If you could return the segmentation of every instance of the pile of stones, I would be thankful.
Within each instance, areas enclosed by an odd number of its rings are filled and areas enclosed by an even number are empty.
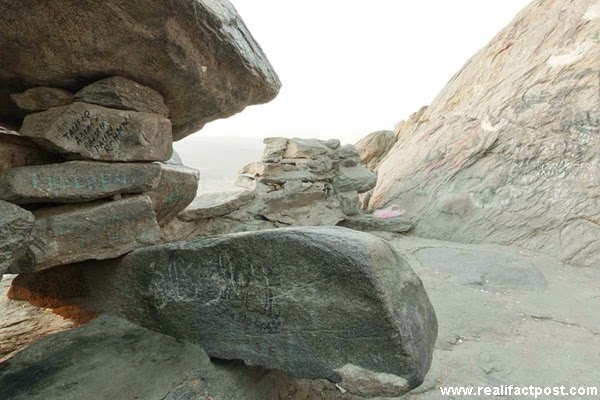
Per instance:
[[[372,189],[376,185],[377,175],[360,163],[360,155],[353,145],[341,145],[338,140],[325,140],[275,137],[265,139],[265,149],[261,161],[248,164],[241,169],[236,183],[243,191],[201,195],[164,229],[163,240],[168,242],[191,237],[292,226],[331,226],[360,214],[359,195]]]
[[[188,205],[196,195],[199,178],[198,171],[183,166],[177,156],[173,155],[171,125],[162,96],[152,89],[125,78],[116,76],[94,82],[73,95],[65,90],[48,87],[38,87],[13,96],[13,100],[27,115],[18,134],[5,129],[0,132],[0,230],[7,239],[0,250],[0,273],[27,273],[59,265],[87,260],[114,258],[140,247],[160,242],[160,228]]]

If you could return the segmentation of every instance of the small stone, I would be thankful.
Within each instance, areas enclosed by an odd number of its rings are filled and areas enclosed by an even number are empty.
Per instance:
[[[15,132],[0,127],[0,173],[8,169],[29,165],[36,165],[47,164],[61,161],[60,157],[46,151],[41,148],[30,139],[20,136]]]
[[[147,193],[152,201],[159,225],[163,226],[174,218],[188,206],[196,197],[200,178],[199,171],[177,163],[178,155],[174,153],[175,157],[164,163],[157,163],[160,167],[160,177],[158,185],[155,189]]]
[[[255,197],[255,193],[251,191],[243,190],[234,192],[210,193],[199,196],[193,201],[187,209],[182,212],[179,218],[183,221],[191,221],[201,219],[220,217],[239,209],[249,204]]]
[[[72,263],[85,260],[114,258],[138,248],[158,243],[160,239],[160,234],[150,199],[143,194],[116,201],[101,201],[71,205],[65,205],[34,210],[36,220],[32,233],[32,242],[30,246],[36,264],[32,271],[19,267],[10,269],[10,273],[27,273],[37,271],[59,265]]]
[[[166,161],[172,156],[172,137],[170,120],[155,114],[118,110],[85,103],[76,102],[69,106],[53,108],[47,111],[28,115],[21,126],[20,134],[31,138],[46,149],[66,155],[71,158],[107,161]]]
[[[10,169],[0,176],[0,199],[6,200],[16,204],[49,203],[75,203],[99,199],[122,193],[142,193],[150,190],[157,186],[161,168],[155,163],[111,163],[80,161],[72,161],[63,163],[38,166],[28,166]]]
[[[19,108],[27,112],[35,112],[44,111],[54,107],[66,106],[73,102],[73,96],[71,92],[62,89],[49,87],[35,87],[18,94],[13,94],[10,96]]]
[[[30,240],[31,234],[35,220],[32,213],[17,206],[7,202],[0,200],[0,279],[10,266],[17,264],[21,265],[28,266],[30,259],[27,253],[27,246]]]
[[[116,109],[144,112],[157,114],[167,118],[169,111],[162,96],[153,89],[126,78],[118,76],[103,79],[85,87],[74,95],[74,101],[99,105],[104,107]]]

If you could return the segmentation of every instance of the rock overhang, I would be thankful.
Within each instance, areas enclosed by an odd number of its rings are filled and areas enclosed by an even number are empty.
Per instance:
[[[174,139],[178,140],[201,129],[208,122],[233,115],[249,105],[265,103],[275,98],[281,85],[277,75],[260,46],[254,39],[235,9],[228,0],[190,0],[137,2],[117,0],[106,0],[102,8],[93,0],[60,0],[49,2],[38,0],[29,0],[6,6],[0,18],[5,33],[0,39],[0,120],[15,126],[19,125],[24,115],[10,99],[10,95],[38,86],[60,87],[75,92],[90,83],[109,76],[122,76],[143,84],[156,90],[163,96],[170,112]]]

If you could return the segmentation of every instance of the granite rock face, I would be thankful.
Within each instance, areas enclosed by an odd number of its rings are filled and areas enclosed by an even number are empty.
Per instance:
[[[27,246],[31,239],[31,234],[34,224],[35,219],[30,212],[10,203],[0,200],[0,280],[2,276],[11,265],[19,265],[25,261],[25,266],[30,266],[30,261],[27,252]]]
[[[171,122],[161,115],[124,110],[111,109],[86,103],[77,102],[68,106],[52,108],[46,111],[27,115],[19,133],[23,136],[29,137],[48,150],[62,154],[71,158],[107,161],[164,161],[169,159],[172,154]]]
[[[417,217],[414,233],[420,236],[462,242],[492,243],[518,246],[557,256],[565,263],[589,268],[600,263],[600,114],[600,77],[598,73],[600,14],[595,0],[572,2],[538,0],[529,5],[485,48],[475,55],[449,83],[411,129],[405,132],[378,168],[379,181],[368,206],[373,210],[396,203]]]
[[[231,4],[226,0],[127,1],[109,0],[99,7],[97,2],[92,0],[73,1],[69,0],[29,0],[4,6],[0,20],[3,34],[0,38],[0,80],[3,84],[0,100],[0,104],[11,103],[10,95],[35,86],[50,86],[77,92],[86,85],[101,78],[118,75],[138,82],[153,89],[164,97],[173,126],[174,138],[178,140],[201,129],[205,123],[240,112],[248,105],[268,102],[277,95],[280,85],[279,79],[262,51]],[[3,107],[0,111],[0,119],[19,124],[19,119],[12,110]]]
[[[11,267],[10,273],[28,273],[56,266],[85,260],[114,258],[140,247],[156,244],[160,241],[160,233],[150,199],[143,194],[115,201],[100,201],[80,204],[62,205],[34,210],[36,220],[32,233],[32,241],[30,248],[35,260],[33,270],[22,267]]]
[[[149,191],[158,185],[161,169],[159,165],[152,163],[112,163],[76,161],[38,166],[29,166],[10,169],[5,173],[0,175],[0,199],[17,204],[46,203],[76,203],[99,199],[122,193],[135,194]]]
[[[324,378],[353,387],[367,377],[393,375],[397,383],[393,395],[397,396],[420,384],[431,363],[431,354],[437,333],[437,320],[421,282],[410,266],[384,241],[374,236],[341,228],[286,228],[249,233],[226,235],[141,249],[116,260],[66,266],[15,279],[11,293],[12,298],[25,298],[43,305],[49,300],[53,306],[78,306],[90,313],[105,312],[119,314],[149,328],[201,346],[212,358],[243,360],[247,364],[286,371],[297,377]],[[357,373],[340,373],[349,369]]]

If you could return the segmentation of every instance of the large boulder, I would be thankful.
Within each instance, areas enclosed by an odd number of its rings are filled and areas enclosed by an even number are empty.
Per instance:
[[[164,97],[173,125],[174,139],[180,139],[199,130],[205,123],[237,113],[249,105],[268,102],[277,95],[280,85],[279,79],[262,51],[231,4],[226,0],[125,1],[113,0],[103,1],[101,8],[95,0],[59,0],[50,2],[43,0],[27,0],[16,3],[4,4],[0,18],[3,34],[0,38],[0,119],[18,124],[22,116],[15,112],[17,108],[9,96],[35,86],[57,87],[76,92],[88,84],[104,77],[120,75],[154,89]]]
[[[475,55],[448,84],[409,132],[405,132],[380,166],[378,183],[369,204],[372,210],[396,203],[416,217],[415,235],[461,242],[481,242],[520,246],[557,256],[565,263],[588,267],[600,265],[600,115],[599,77],[598,73],[600,16],[596,0],[571,2],[536,0],[519,14],[488,46]]]
[[[12,265],[19,264],[24,260],[30,259],[27,250],[27,246],[31,238],[31,234],[34,224],[35,219],[32,213],[13,204],[0,200],[0,280],[4,272]]]
[[[274,230],[227,235],[140,249],[118,260],[67,266],[16,278],[11,289],[11,298],[31,300],[41,305],[82,307],[82,314],[116,313],[149,328],[201,346],[211,357],[242,360],[247,364],[286,371],[297,377],[328,379],[357,394],[397,396],[420,384],[431,363],[431,354],[437,333],[437,320],[421,282],[409,265],[384,241],[371,235],[342,228],[285,228]]]

